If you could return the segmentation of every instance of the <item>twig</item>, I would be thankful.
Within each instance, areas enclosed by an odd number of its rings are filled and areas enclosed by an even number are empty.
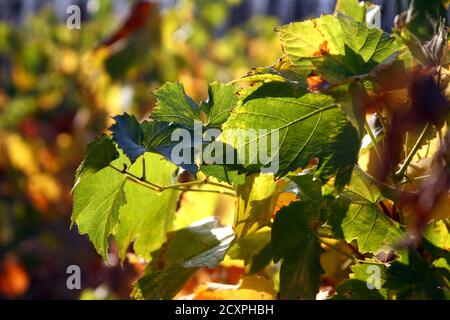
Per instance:
[[[399,181],[403,178],[406,171],[409,165],[425,140],[428,134],[431,127],[431,123],[427,123],[416,143],[411,151],[405,160],[405,161],[400,169],[396,172],[395,176],[397,181]]]

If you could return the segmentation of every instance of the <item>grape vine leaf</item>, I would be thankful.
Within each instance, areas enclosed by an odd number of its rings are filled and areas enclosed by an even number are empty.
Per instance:
[[[155,91],[154,93],[157,99],[157,103],[151,114],[152,119],[165,122],[173,122],[179,125],[185,126],[188,128],[193,128],[195,122],[201,122],[200,111],[199,107],[190,97],[186,95],[182,84],[170,82],[164,85]]]
[[[108,240],[119,220],[119,210],[125,201],[125,194],[124,190],[125,178],[119,173],[110,168],[106,168],[97,172],[82,179],[73,189],[73,205],[72,222],[77,224],[80,234],[88,234],[89,238],[100,255],[106,260],[107,258],[109,245]],[[120,158],[112,163],[118,163]]]
[[[275,261],[283,260],[281,265],[280,276],[280,299],[315,299],[317,293],[320,285],[320,276],[323,272],[320,262],[320,255],[323,251],[319,241],[315,233],[314,226],[319,220],[320,203],[312,201],[307,201],[303,202],[295,202],[289,206],[282,208],[275,218],[272,231],[272,243],[274,258]]]
[[[367,4],[358,0],[338,0],[336,3],[335,11],[352,18],[356,21],[362,23],[366,21]]]
[[[261,168],[271,164],[278,178],[300,167],[306,167],[310,160],[317,157],[320,161],[317,170],[321,178],[325,180],[337,174],[336,185],[341,186],[347,182],[357,158],[360,143],[356,130],[340,109],[338,103],[330,96],[319,94],[314,94],[303,91],[298,92],[298,97],[284,96],[286,84],[282,83],[269,83],[260,88],[267,88],[274,96],[260,97],[255,93],[247,97],[244,104],[234,109],[233,113],[223,126],[222,141],[230,145],[239,152],[249,154],[253,144],[264,145],[263,139],[270,138],[266,140],[276,139],[276,133],[279,138],[279,145],[272,148],[267,141],[269,152],[267,152],[268,160],[255,164],[255,159],[249,156],[245,156],[245,172],[259,172]],[[247,139],[243,143],[238,140],[227,141],[226,136],[244,129],[255,134],[255,139]],[[281,90],[273,90],[277,88]]]
[[[179,137],[180,130],[187,130],[176,124],[152,120],[153,121],[144,121],[140,124],[134,117],[126,114],[114,116],[115,123],[110,129],[113,134],[113,139],[134,164],[137,158],[146,152],[156,152],[164,156],[167,160],[172,161],[172,151],[178,145],[191,154],[191,161],[187,161],[179,163],[180,167],[194,174],[198,172],[198,167],[195,163],[194,158],[194,147],[193,140],[194,134],[190,131],[189,141],[180,141],[171,137]]]
[[[377,204],[382,198],[382,194],[377,185],[373,183],[366,173],[356,166],[353,172],[351,180],[349,184],[343,191],[339,199],[331,203],[330,208],[329,223],[332,227],[336,236],[349,242],[357,239],[359,250],[364,253],[367,252],[377,252],[393,244],[402,237],[403,232],[399,224],[388,217]]]
[[[198,166],[195,161],[195,156],[194,143],[195,135],[192,128],[188,129],[176,124],[151,120],[153,121],[144,121],[141,126],[144,136],[143,140],[146,150],[156,152],[164,156],[168,160],[173,162],[194,175],[198,173]],[[173,158],[174,155],[180,156],[183,160],[181,163]],[[185,159],[185,152],[186,156],[186,162]],[[187,136],[186,133],[190,133]]]
[[[80,180],[80,179],[96,173],[98,171],[108,166],[111,162],[119,157],[119,154],[114,144],[108,136],[103,135],[88,145],[86,154],[85,158],[77,169],[75,177],[75,186]]]
[[[299,196],[302,201],[311,201],[322,202],[322,185],[319,179],[318,180],[311,171],[307,171],[299,174],[295,176],[289,176],[288,178],[296,184],[297,188],[296,192]]]
[[[152,251],[156,249],[165,241],[166,233],[172,230],[180,191],[172,189],[168,189],[161,192],[157,192],[141,185],[128,181],[124,186],[124,190],[126,197],[126,201],[120,209],[119,214],[120,223],[115,227],[114,235],[117,240],[120,258],[124,259],[127,250],[130,243],[134,241],[133,247],[135,253],[144,258],[149,258]],[[161,186],[166,186],[174,183],[174,178],[177,167],[157,154],[151,153],[147,153],[142,157],[145,161],[146,171],[146,179],[151,182]],[[138,176],[142,175],[144,162],[138,161],[129,168],[129,172]]]
[[[165,235],[172,227],[179,191],[169,189],[161,193],[154,191],[127,179],[125,175],[109,167],[108,167],[84,178],[75,186],[73,192],[74,204],[72,218],[72,223],[76,223],[81,234],[87,234],[98,252],[107,260],[109,246],[108,241],[113,234],[118,241],[120,255],[122,259],[131,241],[135,240],[134,247],[136,254],[145,257],[149,257],[151,251],[158,247],[165,239]],[[153,181],[164,185],[171,184],[176,167],[156,154],[146,153],[144,157],[147,170],[147,177]],[[142,174],[142,162],[138,161],[129,168],[131,173]],[[112,162],[112,166],[119,167],[124,163],[129,163],[128,159],[124,155]]]
[[[336,290],[337,294],[332,298],[338,300],[385,300],[388,296],[388,292],[383,286],[386,280],[386,267],[382,265],[376,265],[368,263],[359,263],[361,264],[356,264],[351,267],[352,273],[350,274],[350,278],[337,285]],[[374,276],[379,276],[379,281]],[[373,286],[369,289],[369,284]],[[379,288],[374,286],[379,284]]]
[[[143,134],[139,123],[134,116],[124,113],[125,114],[113,117],[115,123],[111,126],[110,130],[112,133],[112,138],[115,143],[120,147],[128,158],[134,163],[138,157],[142,155],[147,150],[142,146]]]
[[[215,266],[224,258],[230,244],[234,237],[233,233],[230,227],[222,227],[216,218],[210,218],[197,222],[189,227],[168,233],[166,242],[156,251],[152,253],[152,260],[146,269],[145,274],[136,284],[133,294],[136,298],[153,299],[172,299],[190,277],[201,267],[206,267],[211,268]]]
[[[256,232],[250,233],[243,237],[238,241],[233,244],[230,248],[228,255],[231,259],[239,259],[243,260],[246,265],[252,261],[253,257],[257,255],[270,243],[271,239],[271,231],[269,227],[264,227]]]
[[[234,170],[222,165],[215,164],[211,165],[201,165],[200,170],[207,176],[211,176],[215,178],[220,182],[224,182],[236,187],[241,184],[245,183],[245,174],[238,173],[238,170]]]
[[[389,294],[394,294],[399,299],[410,299],[421,300],[425,299],[440,300],[445,300],[445,291],[449,291],[450,276],[450,272],[447,268],[443,268],[438,266],[431,266],[418,255],[417,251],[409,250],[409,263],[406,264],[396,261],[386,270],[387,277],[383,287],[389,290]]]
[[[216,82],[209,85],[209,96],[207,101],[200,104],[201,109],[207,116],[205,126],[209,127],[220,127],[228,118],[230,114],[232,109],[236,106],[240,98],[237,96],[235,87],[231,85],[227,85]]]
[[[423,235],[425,239],[426,239],[432,244],[436,247],[446,251],[450,251],[450,232],[449,228],[444,221],[440,220],[432,220],[426,227]]]
[[[254,174],[246,177],[246,182],[243,184],[238,186],[236,190],[236,206],[234,222],[234,230],[236,234],[236,238],[240,239],[248,233],[254,232],[263,227],[269,225],[275,208],[279,193],[273,174]]]
[[[331,83],[338,83],[351,77],[370,73],[375,67],[397,53],[400,50],[393,37],[379,29],[371,29],[364,23],[358,22],[347,16],[338,13],[337,15],[324,15],[317,19],[294,23],[277,28],[282,44],[284,54],[293,66],[299,65],[304,66],[305,60],[311,64],[311,69],[315,69],[325,80]]]

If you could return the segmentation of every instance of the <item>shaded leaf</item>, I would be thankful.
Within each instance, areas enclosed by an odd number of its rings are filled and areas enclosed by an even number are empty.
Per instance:
[[[223,259],[230,244],[234,237],[231,228],[220,226],[217,220],[211,219],[205,219],[187,228],[182,229],[169,233],[167,237],[167,242],[158,250],[151,254],[153,259],[146,269],[145,274],[137,283],[133,295],[138,298],[153,299],[172,299],[182,287],[185,282],[202,266],[208,267],[212,267],[216,265]]]
[[[119,153],[118,153],[114,144],[109,137],[103,135],[95,140],[89,144],[87,148],[87,152],[85,158],[78,168],[75,177],[76,180],[75,185],[76,185],[81,177],[86,177],[90,175],[94,174],[98,171],[106,167],[113,161],[119,157]]]
[[[269,225],[275,208],[278,196],[277,184],[274,180],[274,176],[270,174],[261,174],[248,176],[245,183],[237,187],[236,192],[237,197],[236,204],[236,209],[234,225],[234,229],[237,239],[239,239],[249,233],[256,231],[261,228]]]
[[[387,290],[383,288],[383,286],[386,280],[386,267],[381,265],[376,265],[368,263],[362,263],[351,266],[352,272],[349,279],[344,281],[336,287],[337,294],[332,298],[339,300],[383,300],[388,298]],[[374,283],[378,281],[373,277],[376,277],[379,276],[379,283]],[[376,289],[375,285],[379,285],[380,287]]]
[[[120,116],[116,116],[113,118],[116,122],[111,126],[110,130],[112,133],[112,138],[115,143],[122,149],[127,157],[134,163],[138,157],[142,155],[146,150],[142,145],[143,137],[143,133],[139,123],[134,116],[126,113]]]
[[[289,176],[289,179],[295,183],[298,188],[298,192],[299,196],[302,201],[315,201],[319,202],[322,201],[322,185],[320,180],[316,178],[313,173],[309,172],[302,172],[301,174],[294,176]]]
[[[373,182],[359,167],[355,167],[350,183],[344,190],[340,198],[331,204],[329,222],[337,236],[349,242],[357,240],[360,252],[377,252],[383,249],[387,249],[402,237],[403,232],[399,224],[388,217],[378,205],[378,202],[383,199],[381,192]]]
[[[304,202],[297,202],[280,210],[275,219],[272,231],[272,242],[274,257],[276,261],[282,259],[280,274],[280,295],[281,299],[296,299],[300,298],[309,299],[315,299],[317,293],[320,285],[320,276],[323,272],[320,262],[320,255],[323,251],[315,232],[314,226],[318,222],[320,206],[318,203],[310,201]]]
[[[238,241],[233,244],[230,248],[228,255],[232,259],[243,259],[245,264],[248,264],[252,261],[253,257],[260,253],[271,241],[271,230],[268,228],[264,228],[256,232],[251,233],[243,237]]]
[[[395,294],[398,299],[412,299],[421,300],[425,299],[440,300],[445,299],[444,288],[449,289],[448,285],[450,277],[450,273],[448,269],[431,266],[420,257],[417,252],[410,250],[409,259],[409,264],[394,262],[390,268],[386,270],[387,278],[384,287],[389,290],[390,293]]]

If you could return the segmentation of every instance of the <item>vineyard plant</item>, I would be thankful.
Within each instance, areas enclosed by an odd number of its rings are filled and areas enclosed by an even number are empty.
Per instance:
[[[152,92],[157,102],[149,116],[144,118],[127,113],[115,115],[112,126],[88,145],[85,158],[78,168],[72,193],[73,199],[72,227],[87,235],[98,253],[108,262],[110,249],[114,247],[122,260],[137,261],[146,265],[143,275],[133,285],[132,297],[138,299],[174,299],[198,271],[225,265],[241,264],[245,270],[235,286],[197,287],[193,297],[200,299],[444,299],[450,298],[450,197],[450,141],[449,124],[450,66],[448,38],[447,0],[413,0],[408,11],[398,16],[391,34],[381,30],[376,14],[377,6],[352,0],[340,0],[334,14],[276,27],[283,54],[272,66],[252,68],[244,77],[226,82],[211,82],[205,101],[188,96],[182,82],[168,82]],[[216,214],[208,207],[212,203],[232,203],[232,220]],[[263,50],[278,52],[278,48],[267,47]]]

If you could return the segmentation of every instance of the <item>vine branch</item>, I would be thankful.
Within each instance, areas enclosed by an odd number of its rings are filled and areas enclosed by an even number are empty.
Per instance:
[[[144,173],[143,177],[139,177],[127,171],[118,169],[118,168],[110,164],[109,167],[118,172],[122,174],[126,175],[127,179],[142,186],[150,189],[156,192],[162,192],[169,189],[182,191],[187,192],[195,192],[214,193],[232,196],[235,197],[236,195],[233,188],[230,186],[214,182],[212,182],[207,178],[197,181],[188,182],[184,183],[178,183],[170,185],[162,186],[158,185],[147,180]],[[227,189],[232,191],[215,190],[195,189],[191,189],[188,187],[205,185],[206,184],[216,186]]]
[[[431,128],[431,124],[427,123],[420,136],[409,154],[405,160],[405,161],[399,170],[399,171],[396,172],[395,176],[398,181],[400,181],[404,176],[406,171],[414,157],[417,152],[425,140]]]

